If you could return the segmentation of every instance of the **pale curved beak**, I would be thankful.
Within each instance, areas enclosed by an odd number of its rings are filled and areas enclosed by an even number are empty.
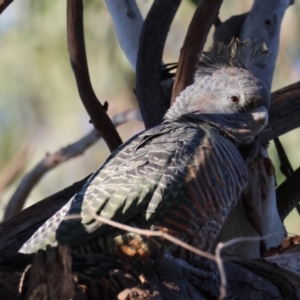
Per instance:
[[[263,106],[261,106],[257,108],[252,110],[250,113],[252,116],[254,121],[260,124],[261,124],[262,128],[267,125],[268,121],[268,114],[267,109]]]

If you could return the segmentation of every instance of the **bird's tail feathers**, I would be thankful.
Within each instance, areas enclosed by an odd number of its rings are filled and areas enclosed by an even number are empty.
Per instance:
[[[72,198],[55,214],[42,225],[23,245],[18,252],[25,254],[29,254],[37,252],[40,248],[45,250],[47,245],[57,246],[56,231],[59,225],[63,219],[66,215],[70,208],[73,198]]]

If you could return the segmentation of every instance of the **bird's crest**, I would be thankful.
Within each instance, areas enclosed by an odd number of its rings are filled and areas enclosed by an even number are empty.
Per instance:
[[[216,71],[224,67],[235,67],[250,70],[254,67],[264,68],[266,64],[266,58],[269,51],[265,43],[259,45],[255,42],[249,40],[241,41],[237,39],[233,39],[227,46],[223,43],[217,43],[206,52],[203,52],[198,63],[196,72],[195,77],[203,76],[208,75],[212,75]]]

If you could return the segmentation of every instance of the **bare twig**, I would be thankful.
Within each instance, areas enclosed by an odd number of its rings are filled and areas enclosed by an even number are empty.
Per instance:
[[[68,47],[72,66],[76,80],[79,93],[82,101],[92,121],[95,128],[102,136],[111,151],[112,151],[122,144],[122,142],[112,122],[106,113],[105,107],[100,103],[95,94],[90,81],[85,48],[83,22],[83,5],[82,0],[67,0],[67,29]]]
[[[2,12],[14,1],[12,0],[0,0],[0,14],[2,14]]]
[[[0,193],[12,183],[17,176],[21,173],[25,166],[29,152],[29,146],[30,145],[26,144],[21,147],[21,148],[12,158],[5,167],[3,171],[1,172],[0,177]]]
[[[221,251],[225,248],[237,243],[251,241],[261,241],[271,237],[277,234],[280,234],[280,232],[275,232],[263,236],[261,237],[240,237],[232,239],[226,242],[221,242],[217,244],[215,251],[215,260],[219,270],[220,274],[221,283],[220,288],[220,293],[219,300],[224,300],[226,297],[226,288],[227,284],[226,275],[223,262],[221,258]]]
[[[96,219],[99,221],[109,225],[116,228],[126,231],[147,236],[151,236],[160,237],[171,242],[180,246],[183,248],[188,250],[196,254],[212,260],[215,260],[215,256],[211,254],[204,251],[198,249],[186,243],[181,240],[174,237],[164,232],[160,231],[153,231],[149,230],[141,229],[120,223],[103,217],[96,214],[90,208],[90,212],[94,219]],[[65,220],[82,218],[81,217],[80,215],[69,215],[64,218]]]
[[[164,115],[169,107],[169,99],[165,99],[161,87],[161,67],[163,50],[170,25],[180,4],[181,0],[167,0],[163,1],[159,0],[155,0],[146,18],[142,29],[138,53],[137,65],[136,94],[139,102],[146,129],[159,124],[162,120]]]
[[[135,233],[140,235],[160,237],[182,247],[187,250],[211,260],[215,261],[217,265],[221,280],[219,300],[224,300],[226,297],[226,284],[227,286],[226,276],[224,268],[223,261],[221,257],[221,252],[224,248],[236,243],[244,241],[259,241],[261,240],[277,234],[277,232],[269,234],[265,236],[261,237],[242,237],[233,239],[224,243],[219,243],[216,248],[215,255],[209,253],[196,248],[171,235],[161,231],[156,231],[141,229],[117,222],[107,218],[97,215],[91,207],[88,207],[90,213],[93,218],[103,223],[122,230]],[[82,218],[80,215],[67,215],[64,219],[66,220]]]
[[[124,224],[105,218],[94,213],[93,209],[89,206],[89,211],[92,217],[97,220],[104,223],[116,228],[126,231],[142,235],[156,237],[160,237],[182,247],[183,248],[198,255],[214,261],[216,261],[216,257],[209,253],[196,248],[169,234],[165,232],[160,231],[156,231],[141,229]],[[81,218],[81,215],[66,215],[64,220],[76,219]],[[223,269],[222,260],[220,256],[219,261],[219,265],[222,265]],[[221,273],[220,271],[220,276],[225,276],[225,272]],[[223,278],[221,281],[226,282],[226,278]],[[221,269],[218,270],[221,271]]]
[[[191,22],[189,26],[188,30],[180,55],[176,74],[174,82],[171,103],[172,104],[174,103],[175,99],[192,81],[194,70],[199,54],[202,50],[208,35],[209,30],[216,19],[221,5],[223,0],[200,0]]]
[[[24,284],[24,280],[26,275],[32,266],[30,263],[25,269],[22,274],[21,276],[18,290],[19,294],[21,294],[23,290]]]
[[[59,150],[52,154],[47,154],[45,158],[40,161],[30,172],[26,174],[17,188],[15,192],[11,198],[6,208],[4,216],[4,220],[7,220],[13,216],[20,211],[23,207],[26,199],[33,188],[37,183],[45,174],[45,173],[64,162],[69,160],[80,155],[85,151],[92,145],[102,137],[93,130],[91,132],[78,141]],[[141,120],[142,118],[139,110],[128,110],[112,117],[112,122],[117,126],[132,120]]]

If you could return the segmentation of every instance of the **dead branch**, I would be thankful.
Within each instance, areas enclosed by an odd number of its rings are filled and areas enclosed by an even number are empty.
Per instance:
[[[67,0],[67,29],[68,49],[69,51],[71,64],[73,69],[80,97],[90,117],[95,128],[101,135],[107,144],[111,152],[123,143],[112,122],[106,113],[106,108],[100,103],[95,94],[91,84],[88,68],[85,48],[83,20],[83,5],[82,0]]]
[[[202,50],[206,41],[209,30],[217,16],[221,5],[223,1],[221,0],[200,0],[198,5],[188,29],[188,31],[181,49],[180,54],[176,75],[175,76],[172,94],[171,104],[174,103],[175,99],[192,81],[194,70],[199,54]]]
[[[139,46],[137,62],[136,83],[136,93],[139,103],[146,128],[149,128],[162,122],[163,117],[169,107],[169,100],[164,97],[161,87],[161,70],[162,56],[165,43],[169,28],[177,10],[181,0],[167,0],[165,1],[155,0],[146,18],[142,29]]]
[[[0,178],[0,193],[10,185],[15,179],[23,170],[27,161],[28,154],[30,149],[28,144],[24,144],[26,145],[21,146],[21,148],[12,158],[7,164],[2,172],[1,171]]]
[[[94,130],[93,130],[78,141],[63,148],[59,150],[52,154],[47,154],[31,171],[26,174],[22,180],[14,193],[9,201],[5,211],[4,218],[5,222],[7,220],[21,211],[28,196],[33,188],[46,173],[52,169],[65,162],[82,154],[97,141],[102,137]],[[135,120],[142,121],[141,115],[139,110],[128,110],[112,117],[112,122],[116,127],[129,121]]]
[[[4,221],[9,219],[16,214],[21,211],[27,198],[34,187],[47,172],[56,167],[62,163],[82,154],[86,150],[98,140],[99,137],[94,129],[88,134],[78,141],[59,150],[52,154],[47,153],[45,157],[30,171],[25,175],[18,186],[16,190],[10,199],[6,208],[4,216]]]

